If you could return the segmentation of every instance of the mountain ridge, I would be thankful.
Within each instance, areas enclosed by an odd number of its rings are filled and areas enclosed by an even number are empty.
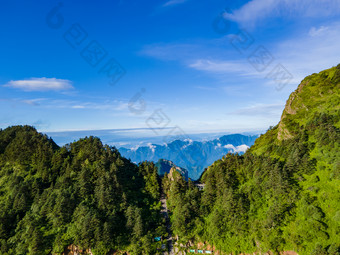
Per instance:
[[[178,178],[176,183],[164,179],[167,194],[174,235],[178,236],[178,243],[198,249],[211,247],[214,252],[230,254],[252,254],[257,253],[282,254],[286,251],[292,251],[301,255],[336,255],[340,254],[340,170],[340,65],[306,77],[288,99],[280,121],[276,126],[272,127],[255,141],[254,145],[242,155],[228,154],[216,161],[205,170],[200,181],[205,184],[203,191],[199,191],[190,183]]]
[[[129,158],[136,163],[146,160],[156,162],[160,159],[166,159],[171,161],[178,166],[183,168],[188,171],[189,178],[196,180],[200,177],[205,168],[212,164],[215,160],[228,153],[243,153],[251,146],[252,146],[255,140],[259,136],[253,135],[248,136],[239,134],[234,134],[230,135],[225,135],[219,138],[213,140],[200,142],[198,141],[193,141],[189,139],[183,140],[176,140],[169,143],[161,145],[157,144],[149,144],[149,146],[143,146],[133,149],[118,148],[123,157]]]

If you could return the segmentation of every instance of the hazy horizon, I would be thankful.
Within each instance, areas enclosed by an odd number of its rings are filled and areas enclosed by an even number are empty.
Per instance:
[[[168,141],[166,140],[164,135],[156,135],[152,129],[110,129],[106,130],[92,130],[70,131],[46,132],[40,132],[46,134],[50,137],[60,146],[64,146],[64,145],[85,137],[94,136],[100,138],[103,144],[114,146],[118,148],[122,147],[130,149],[130,148],[138,146],[146,146],[149,144],[158,144],[160,145],[177,139],[180,140],[184,140],[189,139],[195,141],[208,141],[216,139],[226,135],[240,134],[245,135],[258,135],[265,132],[265,130],[254,132],[234,132],[236,133],[229,132],[189,133],[184,135],[180,134],[180,136],[170,136]]]

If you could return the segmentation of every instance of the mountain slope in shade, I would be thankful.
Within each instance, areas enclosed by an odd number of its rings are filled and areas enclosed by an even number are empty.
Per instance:
[[[169,174],[171,169],[171,168],[175,168],[177,171],[178,172],[183,176],[185,180],[188,180],[188,171],[185,169],[177,166],[171,161],[163,159],[161,159],[154,165],[157,167],[159,176],[162,177],[166,174],[165,173]]]
[[[169,160],[179,167],[187,169],[189,178],[196,180],[198,179],[206,167],[210,165],[216,160],[228,153],[236,153],[243,154],[249,147],[253,145],[257,136],[247,136],[239,134],[234,134],[232,135],[226,135],[214,140],[201,142],[189,140],[176,140],[168,144],[161,145],[151,144],[133,149],[120,148],[119,150],[123,157],[129,158],[134,162],[138,163],[147,160],[156,162],[160,159],[164,159]]]

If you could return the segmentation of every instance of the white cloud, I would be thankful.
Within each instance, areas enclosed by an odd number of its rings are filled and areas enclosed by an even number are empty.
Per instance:
[[[239,145],[241,146],[236,146],[236,150],[233,151],[235,152],[246,152],[247,149],[249,149],[249,146],[245,145]]]
[[[339,13],[340,7],[340,0],[298,0],[300,1],[292,0],[253,0],[243,5],[241,8],[236,10],[231,13],[225,13],[225,18],[239,23],[242,25],[250,26],[255,24],[260,21],[270,17],[318,17],[316,18],[324,17],[328,17]]]
[[[39,106],[40,104],[38,103],[44,99],[24,99],[26,100],[21,100],[21,102],[26,104],[34,106]]]
[[[215,149],[215,150],[222,147],[221,143],[216,143],[218,144],[214,147]],[[219,140],[219,139],[218,138],[218,140]]]
[[[232,144],[228,144],[224,146],[224,148],[229,149],[234,149],[235,148]]]
[[[64,79],[48,78],[42,77],[44,78],[33,78],[22,80],[12,80],[3,86],[7,87],[19,89],[25,91],[61,91],[66,90],[73,89],[72,82]]]
[[[197,70],[210,72],[221,73],[239,72],[243,72],[245,70],[245,66],[243,64],[235,62],[228,61],[210,60],[204,59],[200,59],[188,65],[190,66],[189,67]]]
[[[197,59],[186,65],[190,68],[207,73],[223,82],[223,84],[227,83],[228,86],[222,89],[228,94],[244,94],[244,88],[239,83],[236,87],[229,84],[230,80],[231,74],[239,77],[249,78],[253,79],[249,82],[254,82],[254,79],[261,79],[267,82],[266,76],[263,72],[259,72],[248,62],[244,59],[236,60],[225,60],[215,59],[209,58],[211,59]],[[207,88],[201,87],[197,87],[195,88],[208,90]],[[216,90],[216,88],[210,88],[210,90]]]
[[[189,142],[188,143],[190,146],[193,142],[193,140],[189,138],[184,139],[185,142]]]
[[[193,140],[189,138],[183,140],[188,143],[184,145],[180,148],[183,149],[184,149],[193,144]]]
[[[81,109],[89,110],[93,110],[113,112],[118,112],[122,113],[126,115],[129,114],[128,109],[128,103],[123,100],[111,100],[89,101],[72,100],[64,99],[42,98],[25,99],[21,98],[14,98],[10,99],[8,98],[4,99],[0,98],[0,102],[3,101],[13,103],[21,103],[33,106],[38,106],[43,108],[56,109],[74,109],[83,110]]]
[[[230,45],[229,44],[230,39],[228,35],[224,37],[219,39],[197,39],[181,42],[157,43],[146,45],[138,52],[141,55],[150,57],[166,61],[178,61],[187,65],[198,59],[221,58],[230,58],[230,54],[235,54],[235,49],[226,49],[226,45]]]
[[[140,146],[141,145],[137,145],[133,147],[132,146],[131,151],[137,151]]]
[[[227,19],[237,22],[242,23],[249,23],[254,22],[271,14],[273,11],[277,6],[279,2],[282,2],[279,0],[252,0],[241,7],[240,9],[236,10],[232,13],[225,13],[224,17]]]
[[[48,100],[45,98],[27,99],[17,98],[5,98],[7,99],[0,98],[0,101],[3,101],[12,103],[16,104],[20,103],[25,104],[32,106],[40,106],[42,101]]]
[[[183,3],[187,1],[188,0],[171,0],[167,2],[163,5],[164,7],[171,6]]]
[[[146,45],[140,53],[144,55],[167,61],[171,60],[176,61],[189,68],[207,73],[218,80],[223,87],[227,84],[226,91],[229,95],[233,93],[238,95],[239,91],[231,91],[230,82],[234,83],[233,78],[237,75],[242,76],[243,80],[248,82],[253,79],[252,83],[256,83],[267,88],[281,88],[274,79],[268,78],[268,74],[279,64],[285,67],[292,77],[280,92],[288,93],[295,89],[304,77],[311,74],[336,65],[340,62],[340,43],[340,23],[329,23],[314,24],[306,28],[301,26],[295,31],[287,35],[286,39],[281,39],[277,42],[274,41],[266,46],[275,60],[263,71],[259,72],[250,64],[246,55],[240,57],[234,49],[229,49],[229,40],[223,41],[224,47],[214,42],[176,43]],[[254,0],[249,3],[248,15],[250,23],[258,13],[260,20],[263,13],[265,17],[273,15],[273,8],[281,15],[282,9],[289,13],[289,7],[294,14],[298,10],[305,8],[309,15],[313,15],[313,11],[318,5],[315,0],[310,1],[311,5],[307,4],[301,7],[299,1],[282,0],[278,0],[274,2],[269,0]],[[318,0],[326,6],[320,9],[321,14],[325,10],[332,9],[331,6],[340,11],[340,0],[335,1],[325,0]],[[257,8],[268,10],[267,16],[258,9],[254,15],[250,4],[261,3]],[[212,84],[210,87],[200,84],[195,88],[207,90],[216,90],[216,84]],[[259,44],[255,43],[254,47],[248,53],[250,54]],[[231,15],[236,15],[243,7],[246,8],[247,4]],[[339,2],[339,7],[333,7],[335,2]],[[244,86],[239,86],[244,92]],[[302,4],[307,1],[302,0]],[[232,72],[235,76],[230,76]]]
[[[85,106],[83,105],[75,105],[70,108],[77,109],[85,109]]]
[[[309,31],[309,35],[313,37],[318,36],[324,35],[327,31],[330,28],[323,26],[322,26],[318,28],[312,27]]]
[[[203,90],[208,91],[214,91],[219,90],[215,87],[207,86],[194,86],[195,89]]]
[[[292,74],[297,85],[305,76],[335,66],[340,63],[340,43],[339,45],[340,37],[339,31],[340,29],[340,23],[331,23],[327,27],[311,28],[305,31],[301,32],[299,37],[295,37],[284,41],[278,44],[275,48],[275,55],[285,66]]]
[[[224,148],[229,149],[230,149],[234,152],[233,153],[243,152],[244,154],[248,148],[249,150],[249,146],[242,144],[244,145],[240,145],[235,147],[235,146],[231,144],[228,144],[224,146]]]
[[[161,43],[157,44],[146,45],[139,53],[142,55],[149,56],[157,59],[169,61],[170,60],[183,60],[193,58],[193,56],[197,56],[197,54],[201,53],[202,49],[200,45],[194,44],[190,44],[182,43],[184,44],[170,43],[167,44]]]
[[[288,71],[292,75],[292,79],[285,86],[286,92],[291,92],[301,81],[306,76],[334,66],[340,63],[340,35],[338,31],[340,31],[340,23],[330,23],[326,26],[312,27],[302,30],[298,35],[282,41],[270,47],[270,51],[276,60],[263,72],[257,72],[255,68],[247,61],[225,61],[209,59],[200,59],[190,64],[189,67],[214,74],[220,75],[224,73],[228,76],[230,72],[252,78],[259,78],[263,80],[263,85],[273,88],[277,86],[276,81],[267,77],[268,73],[278,64],[282,64]],[[248,113],[254,111],[260,107],[265,107],[257,104],[256,106],[246,109]],[[230,90],[230,85],[224,89]]]
[[[152,153],[155,153],[155,150],[156,146],[150,143],[148,143],[147,146],[151,149]]]
[[[281,114],[284,108],[285,103],[282,103],[278,104],[258,104],[247,107],[242,108],[235,111],[230,114],[248,116],[262,116],[271,118],[273,117],[277,117],[281,116]]]
[[[52,100],[45,103],[44,106],[51,108],[62,108],[77,109],[98,110],[105,110],[109,111],[126,112],[128,109],[128,103],[124,101],[114,100],[108,100],[96,102],[96,101],[91,102],[87,101],[82,101],[62,100]]]

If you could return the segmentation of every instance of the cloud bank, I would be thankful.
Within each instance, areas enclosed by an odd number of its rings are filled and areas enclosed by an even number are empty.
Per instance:
[[[298,0],[300,1],[292,0],[252,0],[242,6],[238,9],[230,13],[225,13],[224,16],[227,19],[238,23],[242,25],[253,25],[262,20],[272,17],[308,17],[313,18],[328,17],[339,14],[340,8],[340,0]]]
[[[72,82],[68,80],[62,79],[52,78],[48,78],[42,77],[44,78],[33,78],[22,80],[12,80],[3,86],[7,87],[19,89],[25,91],[43,91],[41,92],[50,91],[63,91],[73,89]]]

